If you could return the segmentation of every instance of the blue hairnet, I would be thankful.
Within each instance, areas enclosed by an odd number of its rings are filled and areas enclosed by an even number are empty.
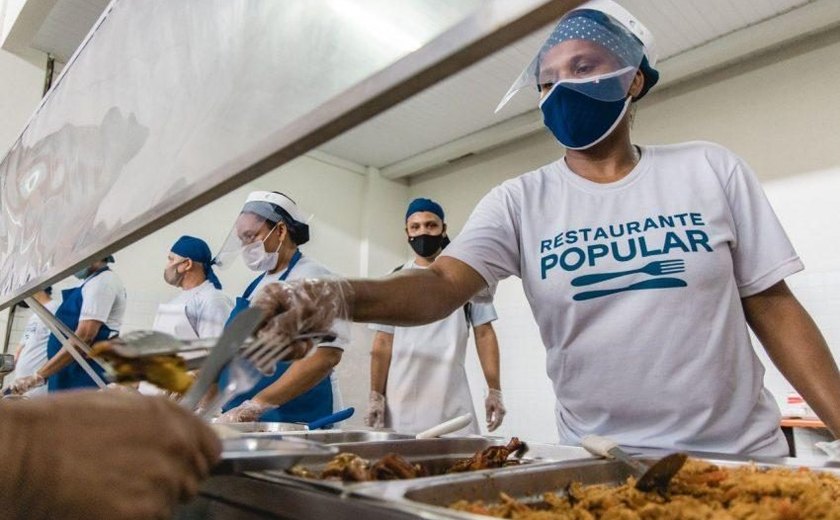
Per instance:
[[[179,238],[171,248],[171,252],[176,254],[182,257],[190,259],[203,265],[206,277],[213,285],[217,289],[221,289],[222,286],[212,267],[214,263],[210,249],[206,242],[198,238],[186,235]]]
[[[444,211],[442,207],[439,204],[432,200],[427,198],[415,198],[409,205],[406,214],[406,221],[413,214],[419,212],[430,212],[438,216],[443,221],[445,220]]]
[[[624,65],[636,67],[638,62],[634,59],[634,51],[644,47],[640,40],[625,29],[614,24],[608,15],[600,11],[592,9],[578,9],[563,18],[543,45],[539,52],[540,62],[543,55],[555,46],[562,42],[583,37],[600,44],[618,57]],[[647,57],[643,55],[642,62],[639,66],[645,77],[645,82],[642,90],[635,100],[641,99],[658,81],[660,73],[649,64]],[[536,76],[540,75],[538,66]]]

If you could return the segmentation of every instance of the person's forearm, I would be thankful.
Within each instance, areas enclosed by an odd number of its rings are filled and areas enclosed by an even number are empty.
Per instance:
[[[59,353],[48,360],[45,364],[37,373],[46,379],[72,363],[74,360],[71,354],[62,348]],[[98,333],[101,327],[101,322],[90,320],[82,320],[74,333],[85,345],[90,345]]]
[[[51,358],[39,369],[37,373],[46,380],[47,379],[72,363],[74,360],[71,354],[64,349],[61,349],[56,355]]]
[[[393,335],[377,332],[374,338],[371,355],[371,391],[377,392],[385,396],[385,394],[392,353],[392,341]]]
[[[281,406],[313,388],[324,379],[337,364],[341,357],[341,350],[321,347],[317,349],[312,355],[292,363],[283,375],[275,382],[257,394],[253,399],[258,402],[270,404],[276,406]]]
[[[486,381],[490,389],[501,390],[500,381],[500,356],[498,343],[496,334],[491,324],[486,324],[475,327],[475,338],[478,358]]]
[[[807,402],[836,437],[840,436],[840,373],[824,338],[808,313],[788,290],[786,285],[782,284],[762,293],[758,298],[753,297],[743,300],[749,323],[771,358],[780,371]]]
[[[372,280],[351,280],[352,292],[351,300],[352,320],[359,322],[368,322],[402,326],[415,326],[434,322],[444,318],[466,303],[471,297],[487,285],[477,272],[462,262],[448,257],[437,259],[429,269],[412,269],[402,270],[384,278]]]

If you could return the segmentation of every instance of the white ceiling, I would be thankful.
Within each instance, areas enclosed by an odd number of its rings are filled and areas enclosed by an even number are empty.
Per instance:
[[[319,148],[320,152],[360,165],[380,168],[390,177],[409,175],[525,133],[534,129],[536,97],[525,92],[518,95],[497,115],[492,112],[513,80],[537,50],[552,27],[547,27],[395,107]],[[618,0],[629,10],[638,16],[656,36],[661,68],[678,70],[681,78],[715,64],[696,59],[697,51],[724,41],[750,38],[750,30],[773,21],[795,19],[799,13],[811,10],[811,18],[800,17],[799,23],[782,24],[785,41],[808,32],[820,10],[831,15],[840,24],[840,0]],[[66,60],[75,50],[108,4],[108,0],[58,0],[35,36],[31,46]],[[497,133],[495,141],[486,139],[483,134],[506,125],[515,129]],[[727,47],[719,45],[714,60],[719,62],[726,59]],[[770,46],[775,40],[775,35],[764,35]]]
[[[53,55],[58,61],[66,62],[88,33],[109,3],[109,0],[58,0],[34,37],[31,46],[36,49]]]

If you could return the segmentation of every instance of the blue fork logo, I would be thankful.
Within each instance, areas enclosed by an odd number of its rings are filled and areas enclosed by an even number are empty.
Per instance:
[[[632,284],[623,288],[588,291],[582,292],[574,295],[573,300],[582,301],[627,291],[682,287],[688,286],[684,280],[677,278],[664,276],[685,272],[685,260],[677,259],[651,262],[638,269],[608,273],[600,273],[580,276],[573,279],[570,285],[577,287],[590,285],[617,278],[634,274],[646,274],[656,277],[660,277]]]

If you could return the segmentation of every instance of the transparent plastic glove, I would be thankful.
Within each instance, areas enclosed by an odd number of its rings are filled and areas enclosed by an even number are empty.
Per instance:
[[[16,395],[22,395],[31,390],[42,386],[46,384],[44,378],[37,374],[21,377],[15,379],[10,387],[11,392]]]
[[[831,461],[840,462],[840,440],[836,440],[831,442],[818,442],[814,445],[828,455],[828,460]]]
[[[216,423],[229,423],[252,422],[258,422],[261,416],[270,410],[277,407],[271,404],[259,402],[252,400],[247,400],[238,406],[224,413],[213,421]]]
[[[336,278],[331,279],[305,279],[288,282],[280,282],[267,285],[255,296],[252,306],[263,310],[267,317],[267,321],[257,333],[258,339],[269,344],[284,345],[290,342],[290,354],[286,359],[298,359],[304,357],[315,344],[311,339],[298,340],[291,343],[292,339],[303,334],[330,332],[337,335],[341,327],[340,322],[349,320],[351,314],[352,288],[347,280]]]
[[[2,518],[58,519],[69,520],[100,518],[127,520],[157,518],[171,518],[175,505],[196,495],[201,481],[220,457],[221,443],[213,431],[198,418],[166,399],[123,392],[78,391],[44,397],[0,407],[0,440],[4,448],[0,454],[0,467],[4,468],[0,481],[0,495],[4,499]]]
[[[501,390],[493,389],[489,389],[488,394],[485,400],[486,421],[488,429],[491,432],[497,429],[502,424],[504,416],[506,415],[506,409],[503,402]]]
[[[365,425],[372,428],[379,429],[384,428],[384,424],[386,397],[378,392],[374,391],[371,391],[369,397],[368,408],[364,420]]]

